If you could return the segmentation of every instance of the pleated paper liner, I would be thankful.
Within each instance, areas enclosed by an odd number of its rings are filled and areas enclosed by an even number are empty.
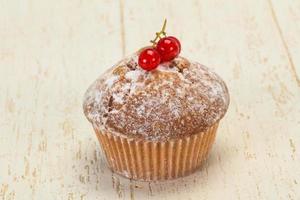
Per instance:
[[[108,164],[112,171],[128,178],[148,181],[153,180],[161,180],[172,179],[187,175],[199,168],[202,162],[206,159],[210,149],[215,139],[216,132],[218,127],[218,122],[206,131],[187,137],[180,139],[174,139],[162,142],[157,142],[128,139],[108,133],[100,133],[96,128],[95,131],[107,159]]]

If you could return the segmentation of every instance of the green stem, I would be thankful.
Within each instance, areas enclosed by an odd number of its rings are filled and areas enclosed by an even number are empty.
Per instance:
[[[165,18],[161,31],[160,32],[156,32],[156,38],[155,36],[154,40],[149,41],[154,45],[152,46],[155,46],[157,42],[156,43],[157,39],[161,39],[162,38],[161,35],[164,37],[166,36],[166,32],[165,32],[167,21]]]

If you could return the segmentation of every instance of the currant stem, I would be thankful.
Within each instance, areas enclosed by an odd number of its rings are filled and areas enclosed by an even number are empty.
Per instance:
[[[153,45],[154,46],[155,46],[157,42],[156,43],[157,39],[161,39],[162,38],[161,35],[164,37],[166,36],[166,32],[165,32],[167,21],[165,18],[161,31],[160,32],[156,32],[156,36],[155,39],[150,41]]]
[[[166,35],[165,28],[166,30],[167,19],[165,19],[164,22],[161,32],[164,36]]]

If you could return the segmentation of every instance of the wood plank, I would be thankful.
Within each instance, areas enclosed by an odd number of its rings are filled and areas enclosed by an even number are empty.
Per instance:
[[[268,0],[270,8],[272,12],[272,16],[275,23],[277,27],[279,33],[289,61],[290,69],[292,75],[295,79],[300,87],[300,56],[299,58],[300,52],[300,41],[299,37],[300,33],[300,1],[290,1],[292,0],[284,1],[274,1]]]
[[[16,0],[0,2],[0,104],[0,199],[179,199],[300,199],[300,145],[299,132],[300,128],[300,93],[298,81],[300,61],[299,20],[300,6],[298,1],[259,1],[247,0],[241,1],[229,0],[225,2],[221,0],[194,0],[183,2],[179,0],[165,1],[102,0],[80,1],[81,0],[59,2],[30,0],[20,1]],[[178,37],[182,42],[182,55],[200,62],[211,67],[224,78],[228,85],[231,96],[230,108],[220,127],[215,144],[208,160],[200,171],[187,177],[172,181],[152,183],[127,180],[111,173],[108,169],[97,140],[90,125],[83,115],[81,106],[83,94],[90,83],[105,70],[124,56],[128,55],[149,43],[161,26],[164,18],[168,19],[167,33]]]

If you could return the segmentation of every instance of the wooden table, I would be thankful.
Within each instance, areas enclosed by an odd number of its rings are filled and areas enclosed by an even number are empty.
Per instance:
[[[71,1],[7,0],[0,0],[0,180],[0,199],[32,199],[36,200],[55,199],[71,200],[84,199],[193,199],[197,200],[206,199],[212,200],[223,199],[288,199],[295,200],[300,199],[300,0],[294,0],[192,0],[188,1],[176,0],[165,1],[93,0],[88,1],[76,0]],[[230,90],[231,104],[219,130],[217,139],[209,158],[200,171],[188,177],[172,181],[153,183],[130,181],[111,173],[107,166],[91,126],[82,113],[82,103],[83,95],[89,84],[106,69],[125,56],[148,44],[160,28],[165,16],[168,20],[167,32],[178,37],[182,42],[182,55],[200,62],[211,67],[224,78]]]

